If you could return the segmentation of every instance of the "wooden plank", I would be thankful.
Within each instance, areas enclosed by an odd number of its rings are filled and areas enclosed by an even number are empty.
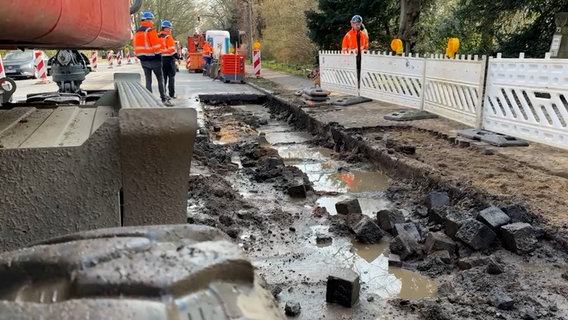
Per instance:
[[[41,125],[52,113],[54,109],[34,109],[23,121],[18,121],[1,135],[0,136],[0,144],[5,148],[17,148],[33,134]]]
[[[91,133],[91,129],[93,121],[97,108],[79,108],[78,112],[73,120],[67,129],[63,134],[62,138],[58,146],[79,146],[85,142],[89,137]]]
[[[64,132],[65,132],[79,110],[79,107],[58,107],[30,137],[19,146],[22,148],[49,147],[58,146]]]
[[[109,106],[100,106],[96,108],[96,112],[94,116],[92,125],[91,130],[91,134],[93,134],[108,118],[113,116],[114,112],[114,111],[113,107]]]
[[[34,108],[32,107],[18,107],[7,110],[0,110],[0,136],[2,136],[4,132],[8,130],[31,113],[33,112]]]

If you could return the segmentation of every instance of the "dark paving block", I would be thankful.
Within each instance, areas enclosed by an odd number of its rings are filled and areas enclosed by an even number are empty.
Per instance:
[[[530,252],[534,250],[538,241],[536,238],[534,230],[531,225],[527,223],[522,223],[520,222],[507,225],[501,227],[501,237],[503,242],[503,246],[509,250],[518,253],[525,253]]]
[[[425,248],[427,252],[431,252],[435,251],[444,250],[452,254],[454,254],[456,250],[456,243],[450,238],[442,232],[432,232],[428,234],[425,244]]]
[[[493,206],[480,211],[477,220],[481,221],[494,230],[496,230],[500,227],[509,223],[511,219],[508,215],[503,212],[500,208]]]
[[[399,255],[394,254],[390,253],[392,254],[389,254],[389,258],[388,262],[389,266],[398,267],[402,267],[402,263],[401,259]]]
[[[461,226],[463,221],[467,220],[471,216],[466,213],[456,212],[455,213],[451,213],[446,216],[445,219],[444,225],[445,229],[445,233],[450,237],[454,239],[457,232]]]
[[[337,273],[328,276],[326,294],[326,301],[329,303],[336,303],[345,307],[351,308],[358,302],[360,290],[360,282],[359,275],[350,269],[343,269]]]
[[[301,307],[300,303],[296,302],[287,302],[285,306],[285,314],[288,316],[295,317],[299,315],[301,311]]]
[[[404,223],[405,219],[403,213],[399,210],[395,209],[391,210],[384,209],[386,210],[380,210],[377,214],[377,219],[379,227],[383,230],[389,232],[393,229],[395,224]]]
[[[403,234],[417,242],[422,242],[423,239],[418,227],[415,223],[409,222],[405,223],[395,224],[393,232],[393,235],[397,236]]]
[[[340,201],[335,204],[336,210],[338,214],[340,214],[362,213],[362,212],[358,199],[349,199],[341,201]]]
[[[351,229],[355,234],[357,240],[362,243],[372,244],[376,243],[380,241],[384,235],[383,231],[379,227],[373,220],[366,216],[362,216],[364,217]]]
[[[461,226],[456,234],[456,238],[462,241],[474,249],[479,250],[484,249],[489,247],[496,237],[496,233],[484,224],[476,220],[470,219],[463,222],[462,226]]]

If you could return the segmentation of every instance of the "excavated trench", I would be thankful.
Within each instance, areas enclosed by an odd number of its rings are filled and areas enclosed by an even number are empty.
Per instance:
[[[531,221],[538,241],[531,251],[518,254],[505,249],[499,235],[490,245],[478,250],[456,239],[451,250],[425,251],[427,234],[447,233],[447,225],[432,218],[424,203],[431,192],[445,192],[451,201],[448,211],[472,214],[486,208],[495,197],[482,191],[462,188],[408,161],[402,161],[390,152],[369,147],[363,135],[406,129],[402,127],[347,130],[337,126],[323,124],[310,117],[303,109],[273,96],[263,104],[236,104],[238,99],[224,100],[216,95],[213,105],[204,105],[203,136],[197,141],[188,206],[188,222],[219,227],[230,235],[249,256],[267,282],[282,309],[301,306],[297,319],[457,319],[485,319],[492,318],[515,319],[560,319],[568,317],[568,276],[565,252],[557,250],[557,245],[531,214],[514,205],[502,209],[519,222]],[[378,211],[398,211],[404,216],[404,222],[413,224],[420,234],[417,246],[423,251],[404,258],[399,265],[390,255],[394,233],[385,231],[381,240],[362,243],[350,220],[364,216],[376,222]],[[326,284],[328,276],[345,273],[346,268],[359,274],[361,285],[359,302],[352,309],[326,303]],[[340,214],[336,204],[355,199],[359,202],[361,214]],[[303,181],[303,189],[298,193],[299,181]]]

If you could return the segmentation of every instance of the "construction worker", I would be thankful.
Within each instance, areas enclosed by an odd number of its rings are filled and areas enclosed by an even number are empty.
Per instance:
[[[154,27],[154,15],[150,12],[141,12],[141,25],[133,37],[133,42],[134,54],[140,61],[144,71],[146,87],[152,93],[152,73],[156,74],[161,101],[167,106],[171,106],[173,105],[165,93],[164,86],[164,82],[162,70],[162,44]]]
[[[203,46],[202,49],[202,56],[205,62],[203,66],[204,74],[207,68],[211,63],[212,48],[209,41],[205,41]]]
[[[161,31],[159,37],[162,42],[162,70],[163,70],[165,86],[167,86],[169,97],[173,99],[177,98],[175,94],[175,79],[177,66],[176,65],[176,60],[179,60],[180,58],[175,45],[175,41],[171,33],[172,26],[171,22],[167,20],[163,20],[161,26]]]
[[[351,20],[351,28],[345,35],[342,42],[342,53],[352,53],[356,54],[356,61],[358,81],[358,86],[360,81],[361,59],[361,52],[364,50],[368,50],[369,43],[369,39],[368,34],[364,27],[362,17],[359,15],[354,15]]]

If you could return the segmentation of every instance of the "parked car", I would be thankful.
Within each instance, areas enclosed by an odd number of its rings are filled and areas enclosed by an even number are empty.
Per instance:
[[[37,79],[39,76],[35,66],[35,61],[34,50],[28,50],[24,51],[18,50],[7,52],[7,54],[3,58],[3,62],[6,75],[8,77],[16,79],[17,78],[32,78]],[[40,51],[42,59],[43,59],[47,69],[47,76],[51,75],[51,68],[48,64],[49,57],[42,51]]]

